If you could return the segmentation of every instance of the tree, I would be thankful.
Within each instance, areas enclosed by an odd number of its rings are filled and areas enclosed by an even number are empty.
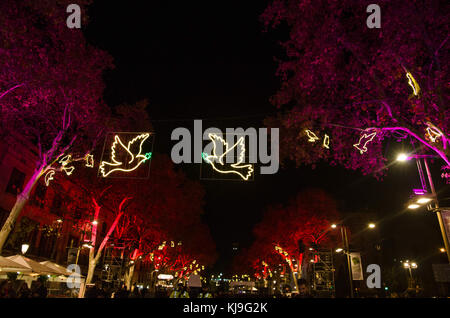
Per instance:
[[[103,131],[104,117],[109,112],[102,100],[104,84],[102,80],[102,72],[112,67],[112,59],[108,54],[86,43],[81,30],[67,28],[65,21],[66,17],[66,8],[70,1],[42,1],[36,2],[7,0],[0,3],[0,81],[0,136],[21,134],[35,144],[38,150],[38,158],[34,165],[34,172],[18,195],[15,203],[7,219],[0,232],[0,252],[16,220],[29,198],[30,193],[38,181],[62,155],[69,151],[82,156],[93,147]],[[89,2],[81,0],[80,6]]]
[[[338,219],[338,213],[335,202],[325,191],[318,189],[308,189],[298,194],[285,205],[275,205],[268,208],[263,217],[262,221],[255,226],[254,230],[255,242],[250,249],[252,267],[263,278],[275,270],[280,262],[285,262],[290,270],[293,277],[307,277],[310,252],[309,248],[317,249],[319,245],[326,246],[332,236],[330,224]]]
[[[281,157],[302,164],[313,165],[322,160],[379,177],[385,173],[386,158],[383,154],[383,141],[408,139],[428,152],[440,157],[446,166],[450,166],[448,131],[450,127],[450,111],[445,101],[449,98],[445,80],[448,73],[449,43],[449,5],[446,1],[434,0],[426,3],[418,0],[383,1],[377,2],[381,8],[381,29],[365,27],[368,15],[365,10],[372,1],[350,1],[273,0],[261,16],[266,29],[286,25],[289,31],[289,38],[281,44],[286,57],[278,59],[278,74],[282,81],[281,89],[272,97],[273,104],[284,111],[265,121],[268,126],[281,127]]]

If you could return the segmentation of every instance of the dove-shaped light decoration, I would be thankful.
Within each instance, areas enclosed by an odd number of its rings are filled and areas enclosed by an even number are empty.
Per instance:
[[[66,174],[67,175],[71,175],[75,169],[75,167],[73,166],[67,167],[67,166],[72,160],[72,156],[69,154],[65,156],[58,161],[62,165],[62,169]]]
[[[429,138],[433,143],[437,142],[435,141],[444,135],[443,134],[437,127],[432,124],[428,122],[427,124],[428,126],[426,129]]]
[[[86,163],[85,165],[86,167],[93,168],[94,166],[94,156],[90,154],[87,154],[84,159],[85,159]]]
[[[330,139],[328,135],[326,133],[323,140],[323,147],[327,149],[331,149],[329,147]]]
[[[418,96],[420,91],[420,88],[417,82],[410,72],[408,72],[407,71],[406,76],[408,79],[408,84],[412,87],[413,91],[413,94],[416,96]]]
[[[44,179],[46,186],[49,186],[50,181],[55,179],[54,178],[53,175],[54,177],[55,171],[53,170],[49,170],[46,174],[44,178]]]
[[[245,156],[245,152],[244,137],[239,138],[239,139],[234,145],[230,147],[226,141],[222,138],[215,134],[210,133],[208,136],[212,140],[213,144],[213,150],[212,155],[203,154],[203,158],[207,163],[211,164],[212,168],[216,171],[224,174],[233,173],[239,175],[242,179],[247,180],[252,175],[253,171],[253,166],[250,164],[243,164]],[[233,164],[225,164],[224,159],[227,154],[235,148],[237,148],[237,162]],[[218,156],[216,150],[218,146],[225,148],[225,150],[222,155]]]
[[[149,154],[142,154],[142,146],[145,141],[149,136],[149,133],[144,133],[139,135],[130,141],[127,146],[125,146],[118,135],[115,135],[113,143],[111,149],[111,158],[112,162],[102,161],[99,168],[101,173],[103,177],[106,177],[112,173],[120,171],[123,172],[130,172],[135,170],[144,162],[149,159]],[[131,165],[131,168],[126,166]]]
[[[308,130],[305,130],[306,133],[309,139],[307,140],[310,142],[314,142],[318,140],[319,140],[319,139],[315,133],[307,129]]]
[[[364,133],[360,138],[358,143],[353,145],[354,147],[360,151],[360,154],[362,154],[367,151],[367,144],[373,140],[377,133],[376,131],[370,134],[369,134],[365,132]]]

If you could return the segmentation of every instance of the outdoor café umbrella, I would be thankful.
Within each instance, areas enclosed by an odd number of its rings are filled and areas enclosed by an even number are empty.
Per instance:
[[[6,258],[10,260],[11,260],[27,268],[34,273],[36,273],[42,275],[52,275],[56,274],[58,275],[60,274],[53,269],[52,269],[38,262],[28,258],[21,255],[16,255],[12,256]]]
[[[81,275],[74,272],[68,270],[64,267],[56,263],[49,261],[44,261],[39,263],[53,270],[59,274],[61,275],[68,276],[73,275],[77,276],[81,276]]]
[[[0,272],[30,272],[32,271],[28,268],[5,257],[1,256],[0,257]]]

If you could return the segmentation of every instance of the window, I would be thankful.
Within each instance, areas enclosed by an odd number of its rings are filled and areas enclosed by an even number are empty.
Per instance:
[[[7,193],[10,193],[15,195],[19,192],[20,192],[23,186],[25,179],[25,173],[22,172],[15,168],[13,168],[10,177],[6,190]]]

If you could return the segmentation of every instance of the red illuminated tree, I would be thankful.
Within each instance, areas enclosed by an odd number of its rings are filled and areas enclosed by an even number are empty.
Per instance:
[[[447,135],[450,128],[450,111],[447,105],[449,96],[446,80],[449,64],[449,2],[435,0],[426,2],[415,0],[385,1],[377,2],[381,9],[381,28],[370,29],[366,25],[366,8],[373,1],[274,0],[261,16],[266,28],[282,26],[288,26],[289,38],[281,44],[286,56],[278,60],[278,74],[282,81],[281,87],[271,100],[281,111],[278,116],[266,120],[267,126],[280,127],[281,156],[300,164],[314,165],[322,160],[381,177],[385,172],[386,159],[383,154],[383,141],[409,139],[424,150],[440,157],[446,166],[450,166],[450,140]]]
[[[298,277],[306,277],[308,273],[308,266],[310,259],[310,248],[315,250],[320,246],[326,246],[332,236],[330,225],[338,219],[338,213],[335,201],[323,191],[318,189],[311,189],[300,193],[286,205],[271,206],[264,215],[263,220],[254,227],[255,242],[250,249],[250,261],[256,273],[262,277],[274,269],[282,262],[286,263],[293,276],[296,272]]]
[[[69,29],[66,25],[66,8],[70,1],[6,1],[0,2],[0,133],[2,137],[19,134],[27,138],[35,144],[38,151],[38,157],[34,163],[34,172],[17,195],[17,199],[0,233],[0,252],[24,205],[27,203],[30,194],[37,181],[47,172],[59,156],[70,150],[73,154],[77,153],[82,156],[91,148],[103,130],[104,118],[108,111],[102,100],[104,85],[102,78],[102,72],[112,66],[112,59],[108,54],[87,44],[81,29]],[[82,6],[90,1],[79,1],[78,4]]]

